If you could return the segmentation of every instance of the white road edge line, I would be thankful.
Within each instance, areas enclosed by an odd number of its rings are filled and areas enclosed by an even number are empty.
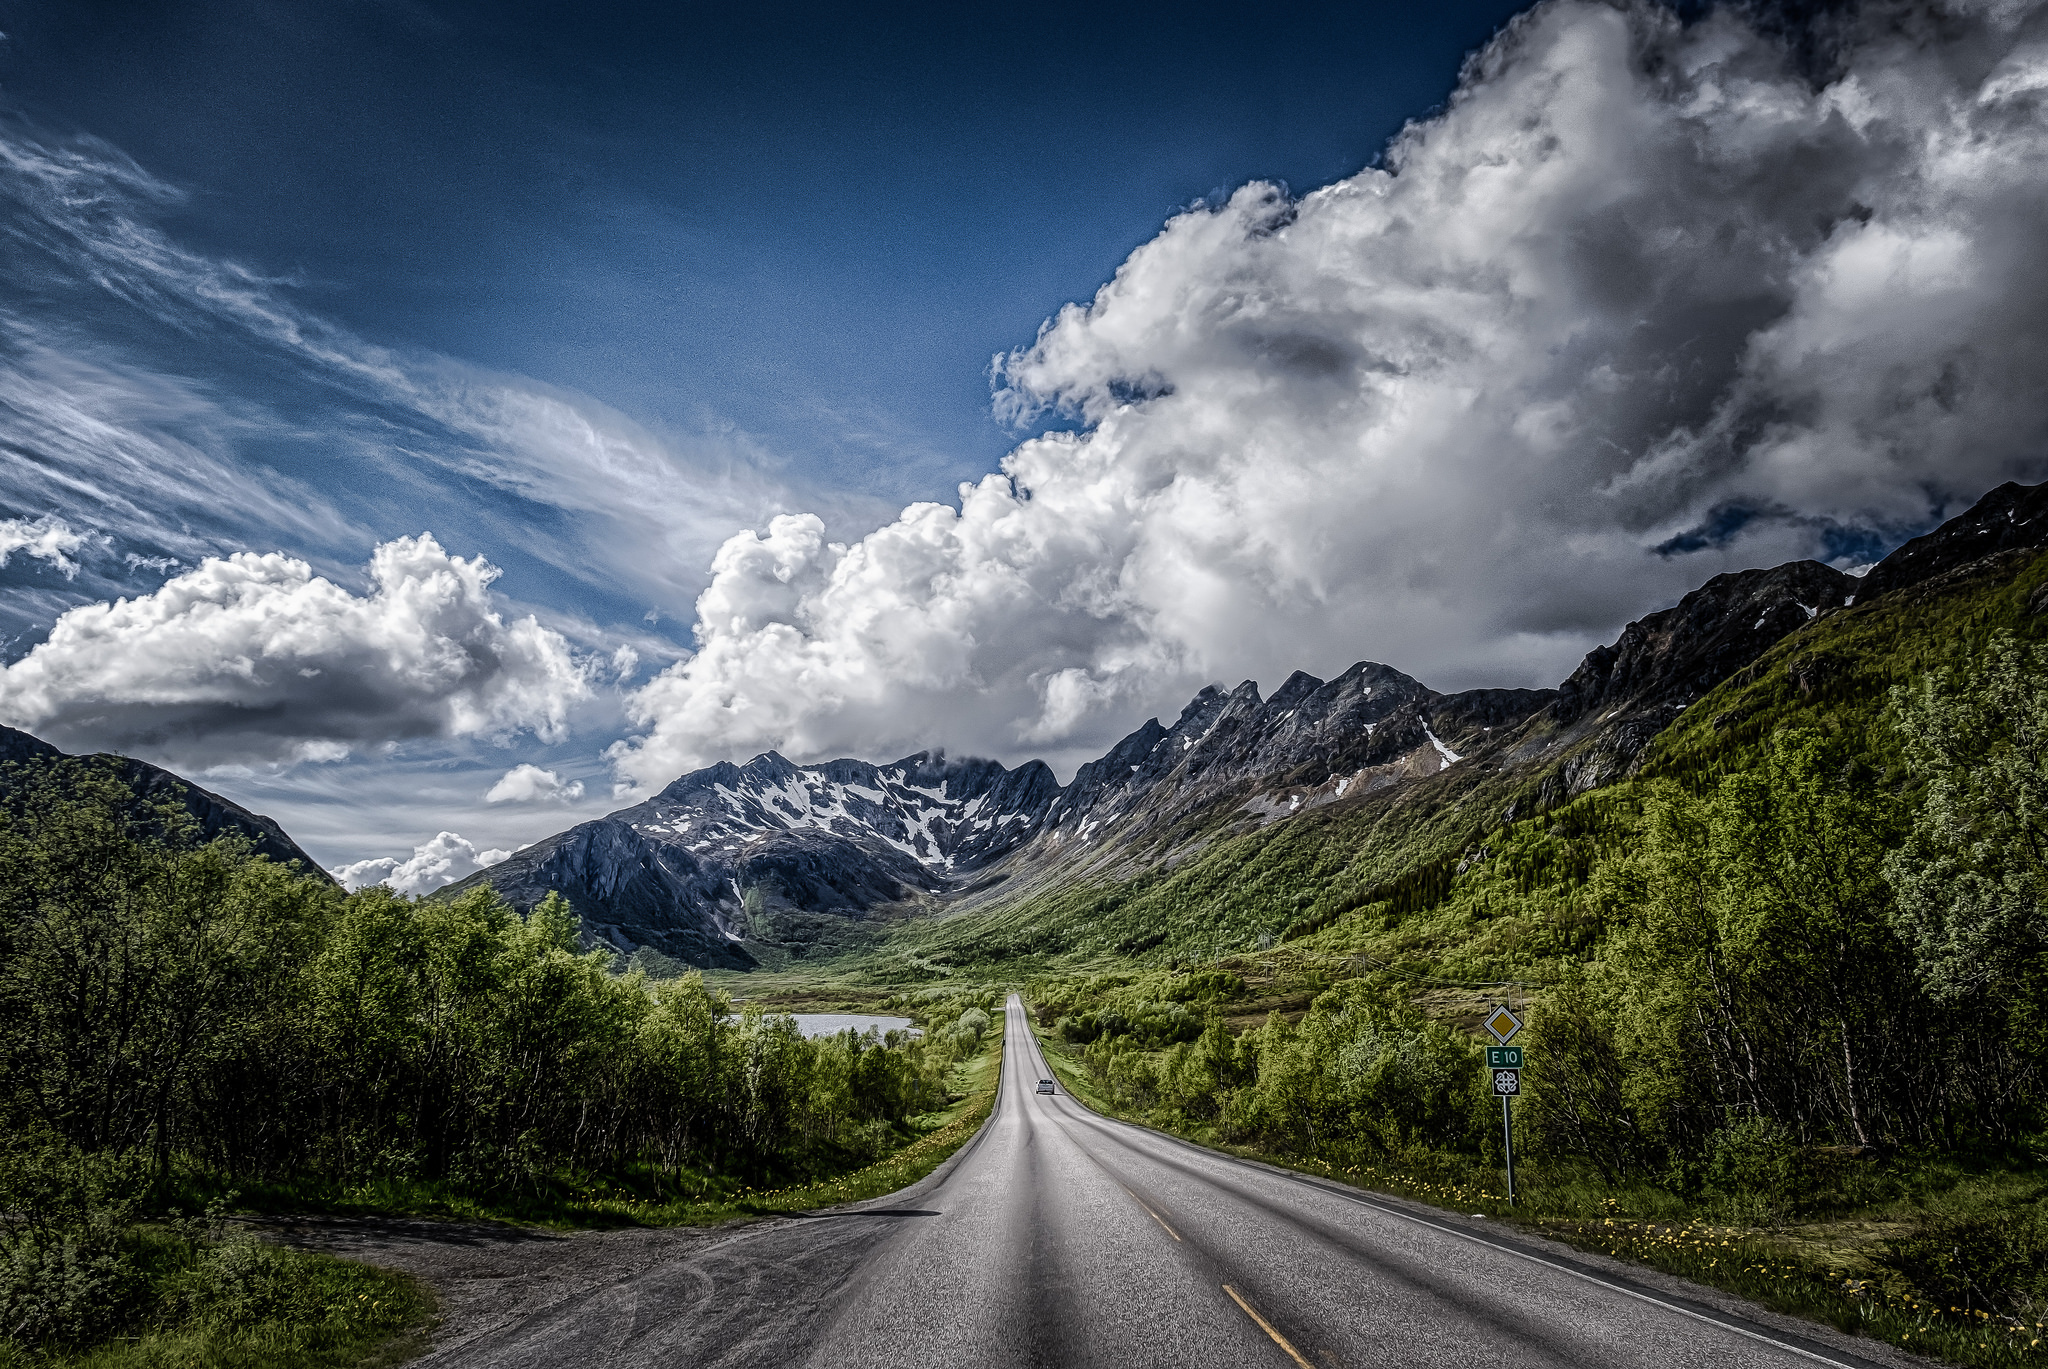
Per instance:
[[[1712,1326],[1738,1334],[1834,1369],[1852,1369],[1856,1367],[1719,1318],[1695,1311],[1520,1250],[1401,1211],[1397,1208],[1352,1195],[1297,1177],[1295,1181],[1354,1203],[1548,1268]]]
[[[1711,1326],[1737,1334],[1833,1369],[1858,1369],[1842,1361],[1833,1359],[1722,1319],[1701,1313],[1546,1259],[1469,1233],[1401,1211],[1397,1208],[1315,1182],[1310,1176],[1275,1170],[1295,1182],[1364,1207],[1525,1260]],[[1204,1158],[1236,1159],[1195,1147]],[[1183,1145],[1190,1145],[1180,1138],[1154,1133]],[[1109,1117],[1101,1119],[1114,1124],[1130,1125]]]

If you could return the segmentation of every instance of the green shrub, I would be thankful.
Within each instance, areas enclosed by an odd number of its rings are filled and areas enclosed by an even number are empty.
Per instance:
[[[308,1305],[309,1286],[299,1276],[298,1261],[286,1250],[248,1238],[201,1249],[191,1264],[164,1282],[159,1295],[160,1318],[166,1323],[190,1323],[223,1329],[251,1327],[266,1322],[301,1324],[325,1321],[329,1310],[323,1305]]]
[[[110,1335],[129,1315],[141,1283],[134,1262],[120,1242],[118,1229],[102,1221],[78,1229],[51,1233],[20,1231],[0,1245],[0,1338],[24,1348],[83,1346]]]
[[[1789,1128],[1774,1119],[1752,1115],[1733,1121],[1709,1137],[1704,1177],[1706,1188],[1723,1197],[1749,1195],[1787,1203],[1800,1197],[1807,1186],[1800,1150]]]
[[[2038,1204],[1992,1215],[1959,1218],[1939,1217],[1911,1235],[1889,1243],[1884,1260],[1915,1285],[1947,1305],[2000,1314],[2036,1315],[2048,1301],[2048,1204]]]

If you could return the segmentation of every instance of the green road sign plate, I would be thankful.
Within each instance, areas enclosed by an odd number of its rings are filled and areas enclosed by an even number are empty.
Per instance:
[[[1486,1063],[1489,1068],[1504,1068],[1519,1069],[1523,1067],[1523,1049],[1519,1047],[1486,1047]]]
[[[1519,1095],[1519,1071],[1515,1069],[1503,1068],[1492,1071],[1493,1093],[1498,1096],[1510,1097]]]

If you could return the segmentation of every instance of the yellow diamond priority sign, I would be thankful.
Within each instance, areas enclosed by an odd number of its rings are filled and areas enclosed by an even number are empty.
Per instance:
[[[1483,1022],[1484,1028],[1504,1047],[1521,1029],[1522,1023],[1504,1004],[1495,1007]]]

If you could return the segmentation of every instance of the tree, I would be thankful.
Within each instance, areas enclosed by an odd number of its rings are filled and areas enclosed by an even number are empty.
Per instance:
[[[1897,892],[1896,925],[1913,949],[1921,978],[1934,998],[1947,1003],[1998,992],[2010,995],[2015,1011],[2038,1014],[2048,942],[2048,656],[2006,632],[1994,637],[1981,669],[1966,675],[1951,670],[1927,674],[1916,688],[1894,688],[1891,704],[1910,770],[1926,783],[1925,798],[1907,843],[1885,861],[1885,872]]]
[[[1839,741],[1810,730],[1790,730],[1776,735],[1761,766],[1730,776],[1703,798],[1669,787],[1652,800],[1632,878],[1642,900],[1617,945],[1624,1050],[1632,1059],[1626,1093],[1637,1115],[1677,1126],[1670,1139],[1692,1147],[1733,1108],[1779,1120],[1808,1142],[1837,1131],[1862,1144],[1876,1144],[1915,1107],[1899,1087],[1920,1028],[1905,951],[1892,929],[1881,857],[1896,826],[1892,804]]]
[[[323,896],[320,889],[249,853],[247,841],[228,836],[200,845],[196,825],[176,803],[140,804],[128,788],[92,761],[65,760],[23,778],[0,811],[0,1066],[8,1085],[0,1105],[17,1125],[29,1119],[83,1150],[125,1153],[147,1148],[162,1170],[168,1163],[186,1095],[212,1060],[233,1051],[261,1013],[264,998],[302,957]]]

